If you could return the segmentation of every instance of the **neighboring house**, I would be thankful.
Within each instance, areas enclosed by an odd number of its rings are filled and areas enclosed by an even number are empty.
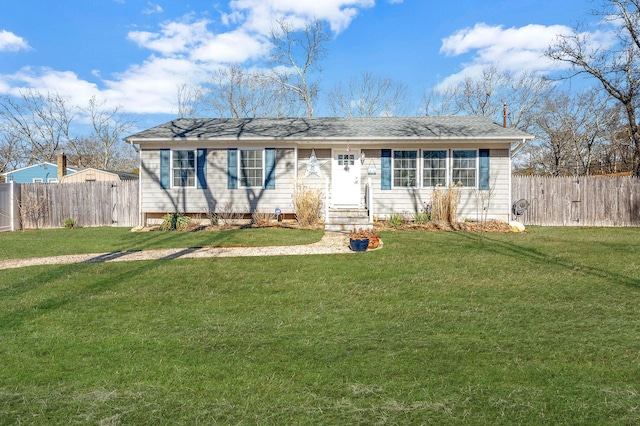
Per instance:
[[[488,218],[509,221],[511,205],[511,152],[534,136],[516,129],[503,127],[484,117],[445,116],[440,117],[312,118],[217,119],[177,119],[127,137],[125,141],[138,145],[140,150],[141,210],[145,223],[167,212],[178,212],[198,214],[231,209],[239,213],[272,212],[278,209],[284,214],[294,214],[293,196],[297,186],[320,189],[326,198],[325,216],[346,209],[366,210],[370,217],[385,218],[392,214],[413,214],[424,209],[435,187],[445,188],[454,183],[462,186],[458,214],[473,221]]]
[[[88,168],[84,169],[80,169],[76,173],[65,175],[59,183],[77,183],[82,182],[105,181],[120,182],[124,180],[136,180],[139,178],[137,174],[117,171],[110,171],[92,168]]]
[[[7,183],[12,181],[16,183],[58,183],[58,165],[48,162],[44,162],[39,164],[34,165],[14,170],[3,174]],[[74,167],[66,167],[66,174],[74,174],[78,169]]]

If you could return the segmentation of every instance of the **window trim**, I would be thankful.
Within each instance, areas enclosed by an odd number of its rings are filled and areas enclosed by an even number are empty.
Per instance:
[[[450,149],[450,181],[451,185],[457,185],[457,182],[453,182],[454,176],[454,152],[459,151],[469,151],[474,152],[474,158],[473,156],[474,164],[474,184],[470,186],[468,185],[463,185],[459,187],[462,188],[477,189],[479,186],[479,149],[475,148],[459,148],[457,149]],[[470,168],[459,168],[456,170],[473,170]]]
[[[428,149],[422,149],[420,158],[421,162],[420,166],[421,174],[421,187],[427,189],[432,189],[438,187],[439,185],[444,187],[448,186],[450,180],[451,174],[449,168],[450,156],[449,149],[444,149],[430,148]],[[443,184],[429,185],[425,185],[425,177],[426,165],[425,152],[444,152],[444,168],[440,168],[434,169],[430,168],[429,170],[444,170],[445,174]]]
[[[265,148],[252,148],[250,149],[238,149],[238,154],[237,159],[238,163],[237,168],[238,172],[237,180],[238,178],[238,189],[243,188],[264,188],[265,186],[266,173]],[[260,152],[261,154],[261,182],[259,186],[249,185],[244,185],[243,169],[242,164],[242,153],[247,151]]]
[[[171,149],[170,162],[170,188],[197,188],[197,149]],[[194,171],[193,176],[194,181],[193,185],[175,185],[175,176],[174,171],[176,170],[174,166],[174,157],[175,153],[180,151],[191,152],[193,155],[193,161],[194,165],[193,170]]]
[[[416,149],[404,148],[406,149],[393,149],[391,153],[391,180],[392,188],[420,188],[420,181],[421,183],[420,174],[420,158],[419,154],[420,150]],[[396,158],[395,157],[396,152],[416,152],[415,165],[415,185],[411,186],[401,186],[396,185],[396,178],[395,174],[396,170],[412,170],[410,169],[396,169],[395,162]]]
[[[42,178],[32,178],[32,183],[44,183],[44,179]]]

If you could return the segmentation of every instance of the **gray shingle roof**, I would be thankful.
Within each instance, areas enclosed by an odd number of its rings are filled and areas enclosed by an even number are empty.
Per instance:
[[[315,118],[249,118],[227,119],[222,118],[194,119],[183,118],[174,120],[127,137],[125,140],[135,143],[149,141],[178,140],[293,140],[341,140],[356,139],[367,140],[396,139],[465,139],[469,138],[511,140],[533,139],[532,135],[517,129],[505,127],[494,122],[490,118],[474,116],[438,116],[436,117],[379,117]]]

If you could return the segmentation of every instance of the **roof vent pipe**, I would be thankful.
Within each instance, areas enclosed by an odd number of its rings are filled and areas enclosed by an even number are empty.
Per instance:
[[[503,105],[503,127],[507,128],[507,104],[506,101]]]

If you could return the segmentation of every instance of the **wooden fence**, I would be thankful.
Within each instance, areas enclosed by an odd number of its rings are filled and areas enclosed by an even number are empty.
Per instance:
[[[62,227],[65,219],[74,218],[78,226],[86,227],[97,226],[119,226],[128,227],[137,226],[139,213],[138,180],[117,182],[91,182],[60,184],[20,184],[20,197],[18,203],[22,228],[55,228]]]
[[[558,226],[640,226],[640,179],[631,177],[565,177],[513,176],[512,181],[512,198],[513,202],[523,199],[529,203],[528,210],[517,219],[527,225]]]

